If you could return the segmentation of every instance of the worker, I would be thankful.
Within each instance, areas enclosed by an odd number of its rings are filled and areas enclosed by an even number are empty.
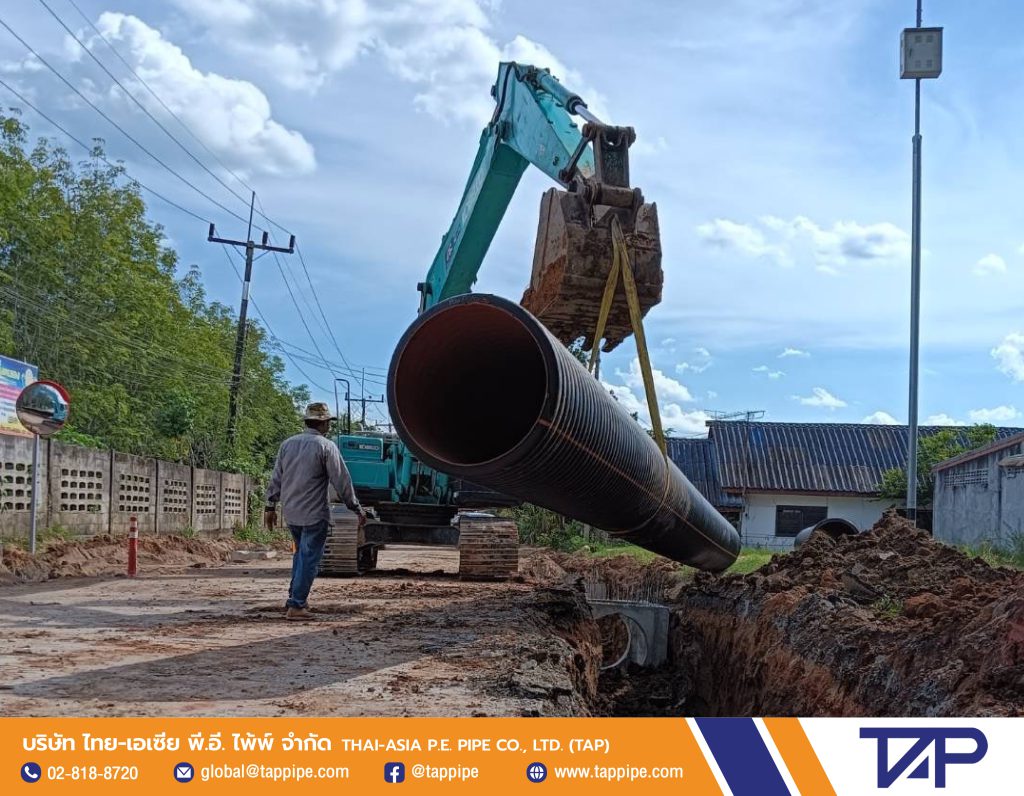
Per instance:
[[[365,522],[365,516],[355,493],[351,477],[336,445],[326,437],[334,418],[325,402],[309,403],[304,416],[305,430],[285,440],[280,447],[268,488],[264,520],[268,529],[274,528],[277,521],[276,505],[281,500],[284,504],[284,519],[290,530],[294,543],[291,579],[286,607],[286,619],[309,620],[314,618],[306,603],[324,551],[330,525],[330,510],[327,486],[332,486],[348,508],[359,515],[360,526]]]

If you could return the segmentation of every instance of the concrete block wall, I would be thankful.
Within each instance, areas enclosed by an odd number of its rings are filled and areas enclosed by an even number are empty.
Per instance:
[[[111,459],[110,504],[109,531],[113,533],[127,533],[131,516],[137,516],[140,533],[156,532],[157,461],[124,453],[113,452]]]
[[[202,532],[210,532],[220,530],[222,517],[220,472],[212,470],[193,468],[192,509],[192,527],[196,530]]]
[[[174,534],[190,528],[206,533],[229,532],[246,523],[249,498],[257,483],[243,475],[205,469],[117,452],[91,449],[44,439],[40,440],[40,468],[37,516],[39,529],[58,525],[77,534],[127,533],[131,516],[137,516],[140,533]],[[32,438],[0,434],[0,537],[27,537],[30,528]]]
[[[51,440],[49,446],[49,499],[48,526],[58,525],[83,534],[103,533],[109,531],[110,507],[111,456],[109,451],[97,450],[58,442]]]
[[[220,503],[221,511],[220,528],[228,530],[244,525],[246,512],[247,498],[246,478],[242,475],[223,472],[220,475]]]
[[[32,470],[33,438],[10,435],[0,435],[0,527],[16,534],[27,535],[29,531],[32,494]],[[39,462],[40,471],[39,478],[38,512],[43,515],[48,510],[48,492],[46,488],[48,443],[41,439]]]
[[[187,465],[157,461],[157,501],[156,528],[158,533],[178,533],[192,526],[192,468]]]

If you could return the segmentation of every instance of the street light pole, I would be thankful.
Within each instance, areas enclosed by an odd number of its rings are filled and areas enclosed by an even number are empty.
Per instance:
[[[921,175],[922,141],[920,124],[921,79],[938,77],[941,72],[942,28],[922,28],[922,0],[916,0],[916,28],[902,31],[901,78],[915,80],[915,118],[912,144],[911,294],[908,411],[908,444],[906,510],[907,518],[916,524],[917,515],[918,405],[921,254]]]

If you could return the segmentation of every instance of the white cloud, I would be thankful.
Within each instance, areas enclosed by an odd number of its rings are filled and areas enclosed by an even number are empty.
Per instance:
[[[1003,257],[994,253],[989,253],[977,261],[972,269],[976,276],[985,276],[1000,273],[1005,273],[1007,270],[1007,265]]]
[[[666,152],[670,149],[669,143],[664,136],[658,136],[652,140],[638,138],[634,144],[630,147],[630,154],[640,156],[651,156]]]
[[[829,391],[821,387],[813,387],[811,396],[793,396],[793,399],[798,401],[803,405],[807,406],[827,408],[831,410],[847,406],[846,402],[830,393]]]
[[[794,357],[805,358],[810,357],[810,353],[803,350],[790,347],[786,347],[778,356],[778,358]]]
[[[695,347],[694,352],[697,358],[696,361],[690,362],[691,361],[682,362],[676,365],[676,373],[684,373],[687,371],[691,371],[695,373],[702,373],[708,369],[712,363],[712,358],[710,353],[707,348],[701,347]]]
[[[694,401],[689,389],[679,382],[654,369],[652,373],[663,427],[677,433],[693,434],[706,433],[705,423],[710,417],[702,410],[685,410],[679,404]],[[622,380],[623,384],[617,385],[602,381],[604,386],[629,413],[636,413],[643,423],[650,426],[650,413],[647,403],[638,359],[633,358],[628,372],[616,371],[616,375]]]
[[[805,216],[797,216],[789,221],[768,214],[758,219],[759,227],[719,218],[697,226],[697,233],[706,244],[754,257],[770,256],[782,265],[793,263],[804,250],[808,250],[819,271],[834,275],[839,273],[839,268],[852,262],[891,261],[909,258],[910,246],[909,234],[889,221],[864,224],[854,221],[837,221],[829,228],[824,228]]]
[[[660,345],[667,348],[675,345],[676,341],[674,338],[669,337],[662,340]]]
[[[997,360],[997,367],[999,371],[1011,377],[1014,382],[1024,382],[1024,333],[1015,332],[1007,335],[1000,344],[991,350],[990,355]]]
[[[137,73],[205,144],[228,164],[254,173],[303,175],[312,172],[316,165],[313,147],[299,132],[288,129],[272,118],[270,103],[261,90],[251,83],[196,69],[181,49],[164,38],[162,34],[134,16],[104,11],[97,23],[98,29],[122,51]],[[155,114],[163,113],[150,94],[133,79],[125,81],[133,94]],[[114,101],[126,101],[119,89],[112,88],[108,99]]]
[[[770,380],[777,380],[783,377],[786,374],[780,370],[773,370],[766,365],[761,365],[756,367],[752,368],[753,372],[760,373],[765,373]]]
[[[696,229],[698,236],[708,245],[724,250],[735,250],[742,254],[754,257],[767,257],[781,264],[788,264],[789,260],[785,252],[780,246],[768,244],[762,231],[750,226],[725,219],[715,219],[712,221],[701,224]]]
[[[962,426],[967,424],[957,420],[945,413],[940,413],[938,414],[930,415],[923,421],[923,425],[930,426]]]
[[[392,75],[417,87],[416,107],[443,120],[460,120],[482,125],[491,115],[494,105],[487,90],[495,78],[499,61],[514,61],[546,68],[581,95],[595,114],[606,119],[603,97],[543,45],[520,34],[504,44],[491,35],[489,14],[496,4],[487,0],[302,0],[294,3],[281,0],[233,0],[228,4],[197,0],[174,0],[192,19],[208,26],[211,39],[265,66],[274,78],[289,88],[315,92],[336,74],[348,68],[365,55],[377,55]],[[668,144],[659,139],[646,145],[653,152]],[[223,37],[221,29],[229,24],[233,35]]]
[[[24,58],[17,60],[0,62],[0,73],[5,74],[22,74],[39,72],[46,68],[38,58],[31,54],[27,54]]]
[[[897,425],[900,423],[893,416],[885,411],[879,410],[867,416],[861,420],[861,423],[867,424],[886,425]]]
[[[717,398],[718,397],[718,393],[717,392],[712,390],[708,390],[706,394],[709,400],[713,400]]]
[[[1015,407],[1008,405],[1001,405],[996,407],[988,409],[976,409],[968,411],[968,417],[972,423],[989,423],[996,424],[1009,422],[1020,418],[1021,414]]]
[[[690,402],[694,400],[689,390],[680,382],[666,375],[662,371],[652,368],[652,374],[656,393],[659,403],[673,401]],[[642,393],[644,388],[642,375],[639,360],[634,357],[630,364],[630,368],[628,372],[617,371],[617,375],[622,379],[626,386],[636,389]]]

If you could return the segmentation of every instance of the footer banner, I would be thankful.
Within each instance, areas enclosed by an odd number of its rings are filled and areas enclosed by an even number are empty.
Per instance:
[[[0,780],[4,793],[142,793],[233,792],[249,794],[291,791],[304,793],[524,793],[621,793],[722,794],[767,796],[849,794],[1022,794],[1018,771],[1024,733],[1023,719],[798,719],[792,718],[632,719],[448,719],[10,718],[0,720]]]

